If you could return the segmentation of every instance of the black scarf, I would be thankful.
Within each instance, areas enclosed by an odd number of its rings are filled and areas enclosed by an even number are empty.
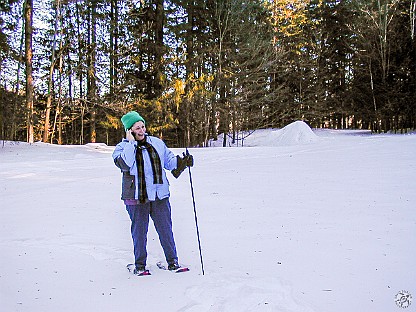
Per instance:
[[[153,184],[163,184],[162,175],[162,168],[160,158],[155,148],[151,144],[147,142],[146,137],[145,139],[137,142],[136,157],[136,161],[139,180],[140,186],[140,195],[139,199],[140,203],[145,203],[148,197],[146,187],[144,168],[143,150],[147,150],[149,155],[153,173]]]

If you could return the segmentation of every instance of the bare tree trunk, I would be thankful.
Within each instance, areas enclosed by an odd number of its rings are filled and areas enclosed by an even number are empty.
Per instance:
[[[52,49],[51,64],[49,73],[48,88],[48,94],[45,113],[45,117],[43,137],[43,142],[48,142],[49,138],[50,116],[51,109],[54,92],[52,92],[53,80],[53,75],[55,63],[55,59],[56,41],[58,25],[58,21],[60,18],[60,0],[56,0],[55,15],[54,35],[53,38]]]
[[[50,115],[52,104],[52,97],[51,86],[49,86],[50,83],[51,85],[51,81],[49,81],[48,85],[48,94],[46,106],[45,115],[44,129],[43,136],[43,142],[48,142],[49,138],[50,117]],[[50,77],[49,79],[51,80],[53,75],[50,71]]]
[[[117,80],[118,72],[117,68],[118,64],[118,8],[118,4],[117,0],[111,0],[110,17],[110,96],[114,96],[115,88],[119,82]]]
[[[155,54],[155,70],[154,68],[155,74],[155,92],[154,96],[159,97],[162,91],[163,69],[162,67],[164,50],[163,36],[164,30],[163,31],[164,23],[164,11],[163,0],[156,0],[156,7],[155,38],[156,49]]]
[[[81,145],[84,144],[84,123],[85,109],[82,99],[81,102],[81,130],[79,142]]]
[[[416,19],[416,0],[412,0],[410,4],[410,11],[409,9],[410,17],[411,34],[411,38],[413,39],[415,35],[415,31],[416,23],[415,25]]]
[[[370,85],[372,93],[373,102],[373,106],[375,114],[375,119],[376,119],[374,123],[374,129],[371,129],[377,131],[378,131],[379,127],[378,126],[378,115],[377,104],[375,94],[373,78],[371,62],[371,60],[370,59],[369,67],[370,81]]]
[[[62,82],[63,62],[63,55],[64,54],[60,53],[59,64],[59,88],[58,105],[59,109],[58,110],[59,114],[58,133],[58,144],[62,144],[63,143],[62,134],[62,110],[63,112],[62,103]],[[63,49],[63,41],[61,41],[60,46],[60,51],[64,50]],[[63,27],[61,27],[61,39],[63,35]]]
[[[214,13],[216,21],[215,27],[218,34],[218,51],[216,57],[217,64],[216,85],[219,98],[217,101],[218,105],[215,105],[216,109],[218,109],[220,113],[220,122],[219,131],[223,133],[223,147],[226,147],[227,143],[227,137],[229,130],[229,109],[226,88],[227,83],[224,78],[223,68],[225,56],[224,45],[226,37],[229,35],[231,22],[230,17],[231,13],[230,8],[227,3],[217,2],[215,6],[215,11]]]
[[[33,21],[33,0],[26,0],[25,11],[25,51],[26,59],[25,57],[26,69],[26,96],[27,118],[27,143],[34,143],[34,127],[33,122],[34,100],[34,90],[32,70],[32,60],[33,56],[32,45],[33,27],[32,29]]]
[[[78,66],[77,72],[78,70],[79,83],[80,101],[79,101],[81,108],[81,128],[79,138],[79,144],[84,144],[84,125],[85,109],[85,105],[83,87],[84,78],[82,66],[81,66],[83,58],[83,44],[81,34],[81,20],[79,12],[79,5],[80,5],[77,1],[76,6],[76,19],[77,27],[78,49],[78,57],[79,61]]]
[[[388,39],[388,27],[394,16],[394,12],[396,4],[398,4],[400,0],[392,0],[390,4],[389,1],[384,1],[378,0],[378,9],[379,19],[378,24],[380,35],[379,33],[380,50],[383,84],[388,76],[389,67],[388,52],[388,44],[389,46]]]
[[[60,146],[63,142],[62,135],[62,113],[61,102],[59,105],[60,110],[59,108],[59,113],[58,130],[58,143]],[[61,101],[60,98],[59,101]]]
[[[92,108],[90,114],[90,132],[91,130],[90,141],[92,143],[96,143],[96,109],[94,108]]]
[[[20,49],[19,47],[18,64],[16,81],[15,96],[13,106],[13,112],[11,118],[11,136],[12,140],[16,140],[16,128],[17,128],[16,124],[17,104],[20,87],[20,75],[21,65],[23,61],[23,46],[25,39],[25,23],[23,23],[21,32]],[[25,3],[24,1],[24,6],[22,12],[22,16],[24,19],[25,13],[26,1]]]
[[[185,99],[182,105],[183,107],[182,111],[184,115],[183,118],[185,124],[183,127],[183,145],[186,147],[190,146],[191,136],[190,131],[190,124],[191,104],[192,98],[188,96],[193,87],[193,83],[192,79],[195,68],[194,63],[194,36],[195,36],[193,28],[194,24],[194,15],[195,5],[194,1],[189,1],[187,10],[188,14],[187,34],[186,43],[187,56],[186,63],[186,76],[185,95]]]
[[[58,103],[55,111],[54,121],[52,129],[51,135],[50,139],[52,144],[54,141],[55,133],[56,129],[58,116],[60,110],[60,106],[58,101]]]
[[[88,50],[87,61],[88,65],[87,86],[87,103],[91,106],[90,111],[90,142],[95,144],[96,140],[96,109],[95,107],[97,98],[96,71],[96,31],[96,3],[94,0],[90,2],[89,12],[88,29],[89,35]]]

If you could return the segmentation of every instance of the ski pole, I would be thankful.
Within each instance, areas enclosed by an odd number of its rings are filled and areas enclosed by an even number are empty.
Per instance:
[[[193,187],[193,182],[191,173],[191,169],[192,168],[188,167],[190,182],[191,191],[193,204],[194,214],[195,218],[196,230],[198,242],[200,258],[202,273],[203,276],[204,274],[204,269],[202,253],[200,239],[198,223],[197,216],[195,201],[195,199]],[[186,154],[189,155],[189,152],[187,148],[186,149]]]

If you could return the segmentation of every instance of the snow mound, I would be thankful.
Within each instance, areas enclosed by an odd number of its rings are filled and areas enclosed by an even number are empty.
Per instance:
[[[258,129],[254,131],[245,131],[238,133],[236,140],[233,144],[231,135],[228,135],[227,140],[227,147],[236,146],[258,147],[261,146],[287,146],[300,145],[312,143],[319,141],[319,138],[305,122],[301,121],[296,121],[280,129]],[[211,140],[208,146],[213,147],[220,147],[223,143],[223,134],[218,136],[218,140]]]
[[[260,141],[258,145],[267,146],[279,146],[296,145],[312,143],[318,141],[318,137],[306,123],[302,121],[297,121],[288,125],[281,129],[272,131],[265,137]]]

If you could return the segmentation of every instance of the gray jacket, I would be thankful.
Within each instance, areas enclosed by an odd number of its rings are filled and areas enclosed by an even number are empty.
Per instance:
[[[123,141],[116,145],[115,149],[112,156],[116,166],[121,169],[123,175],[122,180],[122,192],[121,199],[139,199],[139,180],[136,161],[136,154],[137,142],[124,139]],[[153,174],[149,153],[145,150],[143,152],[145,178],[147,194],[150,201],[154,201],[156,198],[161,199],[166,198],[170,196],[169,187],[169,183],[166,175],[166,171],[162,169],[162,184],[153,184]],[[156,150],[158,154],[163,168],[170,171],[177,168],[177,158],[167,147],[161,139],[151,136],[147,136],[147,142],[151,144]]]

